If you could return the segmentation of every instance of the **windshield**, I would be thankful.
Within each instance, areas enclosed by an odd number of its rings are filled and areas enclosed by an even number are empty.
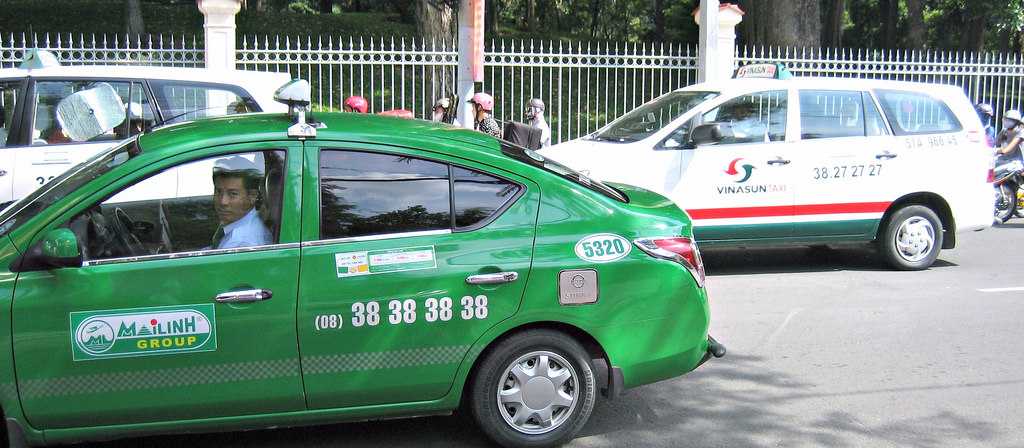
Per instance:
[[[5,235],[42,211],[92,180],[101,176],[127,161],[134,153],[135,139],[131,139],[107,151],[102,152],[70,169],[59,176],[51,180],[25,198],[7,207],[0,216],[0,236]]]
[[[514,159],[546,170],[554,173],[569,180],[622,202],[628,202],[626,196],[617,190],[604,184],[596,179],[592,179],[582,174],[553,160],[546,158],[535,151],[511,144],[506,142],[502,142],[502,152]]]
[[[718,96],[718,92],[686,91],[675,91],[662,96],[629,112],[595,133],[589,138],[597,140],[625,143],[639,141],[652,135],[685,113],[703,102]]]

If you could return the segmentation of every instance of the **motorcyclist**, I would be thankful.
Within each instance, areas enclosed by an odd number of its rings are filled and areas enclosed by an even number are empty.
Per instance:
[[[534,98],[529,100],[525,113],[528,125],[540,129],[542,133],[541,140],[541,147],[549,147],[551,143],[551,130],[544,117],[545,104],[540,98]]]
[[[368,102],[364,97],[360,96],[351,96],[346,98],[344,102],[343,108],[345,112],[351,112],[364,113],[364,114],[368,112]]]
[[[998,160],[997,165],[1015,162],[1019,164],[1023,162],[1021,148],[1021,144],[1024,139],[1024,123],[1020,112],[1016,110],[1008,110],[1004,115],[1002,123],[1003,128],[996,139],[996,149]]]
[[[455,117],[454,111],[451,106],[452,102],[450,98],[444,97],[435,101],[432,110],[432,121],[453,124],[458,127],[459,125]]]
[[[502,129],[492,115],[493,110],[494,100],[492,96],[483,92],[476,93],[468,102],[474,104],[474,129],[498,138],[502,138]]]
[[[993,122],[994,112],[992,106],[986,103],[980,103],[976,105],[975,109],[982,122],[987,142],[990,147],[994,147],[996,138],[996,130]]]

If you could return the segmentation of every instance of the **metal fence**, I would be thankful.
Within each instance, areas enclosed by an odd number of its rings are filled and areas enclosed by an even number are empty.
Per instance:
[[[696,47],[674,44],[494,40],[486,45],[484,80],[480,88],[496,96],[495,118],[521,121],[527,100],[534,97],[544,99],[555,142],[572,139],[593,131],[635,107],[662,94],[697,81]],[[237,68],[248,70],[285,72],[310,80],[316,109],[340,109],[343,99],[352,94],[369,98],[373,110],[406,109],[426,118],[434,99],[454,94],[458,52],[453,41],[432,42],[419,39],[270,36],[239,36],[237,44]],[[736,66],[759,62],[783,62],[798,76],[858,77],[961,85],[973,101],[991,103],[998,112],[1021,107],[1024,94],[1024,59],[1021,55],[925,51],[773,48],[756,46],[736,49]],[[16,66],[29,48],[52,50],[64,64],[136,64],[187,67],[203,67],[203,44],[197,36],[144,35],[134,40],[124,35],[42,34],[0,35],[0,68]]]

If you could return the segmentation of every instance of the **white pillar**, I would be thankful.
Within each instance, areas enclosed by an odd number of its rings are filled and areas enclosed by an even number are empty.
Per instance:
[[[473,13],[470,0],[460,0],[458,16],[458,57],[457,80],[457,92],[460,103],[456,106],[458,120],[462,127],[469,129],[474,129],[474,109],[467,101],[471,99],[475,92],[475,88],[471,68],[472,46],[472,17]]]
[[[241,0],[197,0],[198,6],[204,16],[205,46],[205,65],[207,69],[224,70],[234,70],[236,61],[235,46],[235,34],[236,30],[235,15],[239,12],[241,5]]]
[[[695,20],[699,26],[698,71],[698,82],[705,82],[718,79],[716,59],[718,55],[717,26],[706,26],[702,24],[714,24],[718,23],[719,0],[700,0],[700,5],[695,15]]]
[[[717,9],[716,17],[714,22],[705,17],[704,8],[699,8],[695,13],[695,20],[699,26],[703,23],[717,23],[716,27],[708,27],[700,26],[701,34],[699,69],[698,79],[702,82],[717,79],[723,79],[731,77],[734,71],[735,63],[735,28],[742,20],[744,13],[738,6],[729,3],[720,5]],[[710,33],[715,35],[713,48],[707,51],[714,54],[709,60],[704,58],[705,46],[705,28]],[[702,0],[702,6],[706,3],[710,3],[713,10],[717,1]],[[702,64],[707,64],[714,68],[705,72]]]

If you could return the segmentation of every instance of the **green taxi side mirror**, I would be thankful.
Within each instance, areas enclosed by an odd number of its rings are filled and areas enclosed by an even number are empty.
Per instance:
[[[11,272],[23,272],[47,270],[56,268],[75,267],[81,267],[83,260],[76,235],[70,229],[64,228],[49,230],[40,241],[12,262],[10,268]]]

